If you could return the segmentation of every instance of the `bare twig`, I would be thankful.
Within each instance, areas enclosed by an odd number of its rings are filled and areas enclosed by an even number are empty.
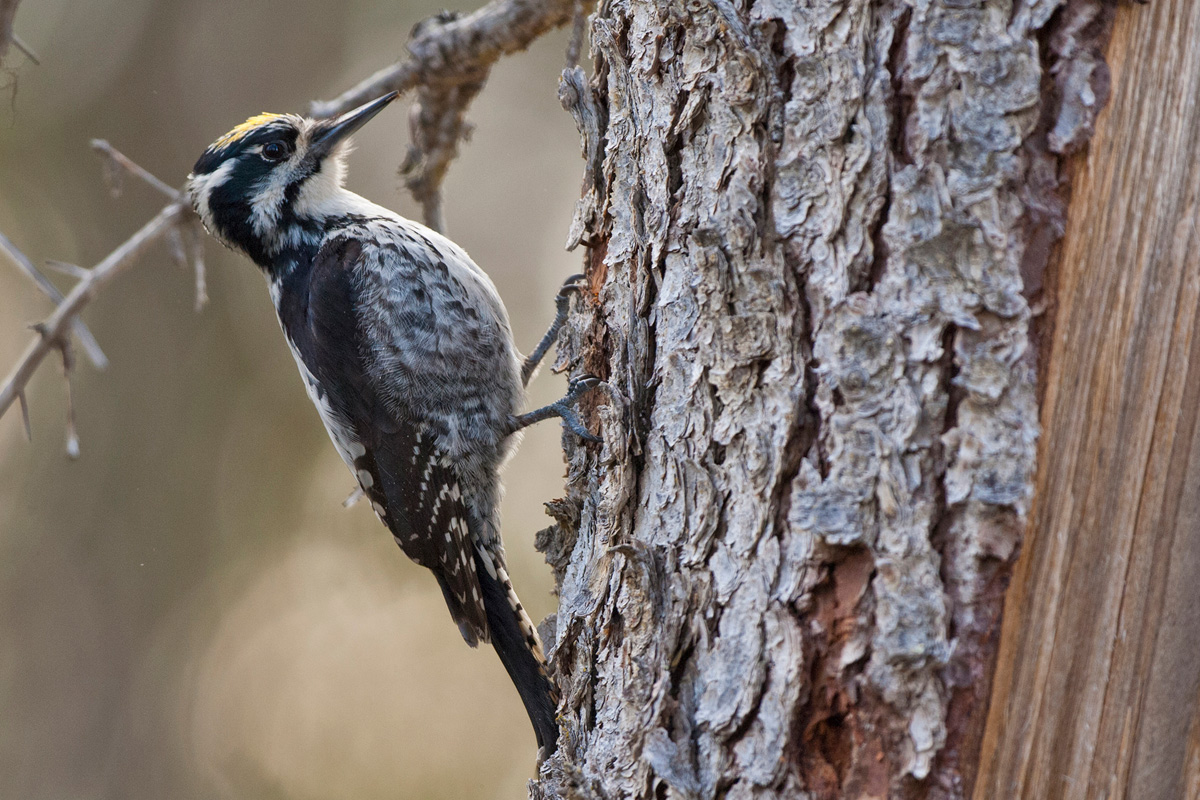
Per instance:
[[[208,300],[206,288],[206,276],[203,255],[203,234],[198,218],[189,224],[177,226],[167,234],[167,242],[174,260],[182,269],[193,268],[195,273],[195,311],[200,312]]]
[[[570,69],[578,66],[586,31],[587,16],[591,9],[593,3],[588,0],[574,0],[572,26],[572,30],[566,53],[566,68]]]
[[[14,20],[19,0],[0,0],[0,61],[2,61],[15,37],[13,27]]]
[[[437,231],[445,233],[445,223],[442,209],[440,188],[451,163],[458,154],[458,143],[468,137],[471,126],[466,120],[466,110],[470,103],[483,87],[483,79],[444,90],[429,90],[422,88],[410,111],[410,132],[411,142],[408,154],[400,169],[405,178],[406,185],[416,200],[422,205],[425,224]]]
[[[30,417],[26,396],[23,391],[18,391],[17,396],[19,402],[23,423],[24,430],[27,442],[32,440],[32,433]]]
[[[57,306],[65,298],[55,285],[43,274],[33,264],[7,237],[0,233],[0,251],[4,252]],[[108,365],[108,360],[91,332],[81,320],[74,320],[73,328],[90,360],[97,369],[103,369]]]
[[[132,264],[135,260],[174,226],[190,218],[194,213],[188,205],[182,202],[175,202],[166,206],[148,223],[88,272],[87,277],[80,281],[56,308],[52,315],[39,326],[39,334],[30,344],[21,358],[0,387],[0,416],[4,415],[13,402],[23,397],[26,385],[48,353],[61,347],[61,342],[80,311],[97,294],[100,289]]]
[[[190,223],[176,226],[167,233],[168,241],[175,259],[183,268],[192,267],[195,274],[195,311],[200,312],[208,300],[206,285],[206,275],[203,254],[203,232],[198,218],[193,217]],[[134,175],[171,200],[182,200],[183,192],[170,186],[126,156],[105,140],[93,139],[90,143],[91,148],[104,158],[106,176],[114,196],[119,195],[121,190],[121,177],[126,173]]]
[[[180,192],[172,188],[110,145],[107,141],[96,139],[91,142],[91,148],[105,158],[106,171],[112,186],[117,176],[127,172],[136,176],[172,200],[179,200]],[[55,285],[6,237],[0,232],[0,249],[57,305],[61,305],[65,298]],[[108,360],[93,335],[84,323],[76,317],[70,323],[92,363],[99,369],[103,369],[108,365]],[[202,257],[198,260],[194,257],[190,260],[197,265],[197,304],[202,305],[201,298],[205,298]],[[74,265],[65,265],[67,269],[82,280],[87,278],[89,271]],[[193,254],[200,248],[193,245],[190,249]],[[62,262],[51,262],[61,267]]]
[[[119,179],[126,173],[133,174],[174,201],[155,218],[93,269],[57,262],[47,262],[51,267],[75,276],[80,280],[66,297],[18,250],[0,233],[0,246],[56,303],[56,309],[49,319],[34,326],[39,335],[31,344],[0,390],[0,418],[18,399],[28,437],[30,425],[25,393],[26,385],[48,353],[56,349],[61,353],[67,396],[67,454],[75,459],[79,452],[71,377],[74,367],[74,357],[67,331],[73,327],[98,368],[108,363],[91,334],[77,315],[105,284],[131,264],[150,243],[163,236],[176,246],[177,256],[184,265],[192,264],[196,270],[197,310],[207,301],[201,240],[195,215],[181,194],[102,140],[92,140],[91,147],[105,158],[106,173],[115,194],[119,193]]]
[[[179,190],[173,188],[133,161],[116,149],[107,140],[93,139],[90,143],[91,148],[105,159],[106,174],[114,197],[120,194],[121,188],[119,177],[124,171],[134,175],[139,178],[171,200],[177,200],[180,196]]]
[[[68,339],[64,338],[57,343],[62,357],[63,373],[66,391],[66,450],[69,458],[75,459],[79,457],[80,451],[79,438],[77,433],[71,374],[74,367],[74,356]]]
[[[195,275],[195,302],[194,307],[196,312],[201,311],[208,302],[205,261],[204,260],[204,232],[198,217],[193,217],[192,221],[186,226],[185,240],[187,248],[187,254]]]
[[[410,146],[400,171],[411,194],[422,206],[424,223],[433,229],[445,233],[445,223],[440,189],[450,164],[458,154],[458,143],[469,136],[472,127],[466,120],[466,109],[482,89],[490,72],[490,65],[482,65],[472,69],[468,67],[452,80],[434,85],[426,84],[418,87],[418,95],[410,110]],[[436,35],[435,29],[453,24],[461,16],[452,12],[442,13],[417,25],[413,30],[412,39]]]
[[[12,44],[18,49],[36,66],[40,66],[40,59],[32,49],[14,32],[12,35]]]
[[[182,231],[179,225],[166,233],[166,243],[170,252],[172,259],[180,269],[186,269],[188,265],[187,253],[184,244]]]
[[[48,268],[61,274],[67,275],[78,280],[85,278],[90,270],[71,263],[48,259],[45,263]]]

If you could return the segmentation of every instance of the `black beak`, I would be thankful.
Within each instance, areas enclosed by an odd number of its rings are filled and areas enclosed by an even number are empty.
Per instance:
[[[337,145],[364,125],[384,108],[399,96],[399,92],[394,91],[332,119],[320,122],[312,142],[310,152],[311,156],[320,159],[328,155]]]

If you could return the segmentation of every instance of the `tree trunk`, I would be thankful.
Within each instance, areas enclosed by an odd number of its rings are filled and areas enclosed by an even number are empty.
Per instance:
[[[561,97],[580,125],[587,172],[569,244],[584,244],[593,297],[572,317],[561,360],[608,382],[583,405],[606,444],[571,448],[568,496],[551,507],[559,522],[540,537],[560,581],[560,609],[546,632],[565,697],[561,746],[531,788],[538,798],[969,797],[985,721],[1003,594],[1024,530],[1032,491],[1037,433],[1036,363],[1042,275],[1064,224],[1064,155],[1085,142],[1107,92],[1107,72],[1097,52],[1108,30],[1108,8],[1093,0],[759,1],[754,3],[610,0],[591,18],[594,76],[566,72]]]

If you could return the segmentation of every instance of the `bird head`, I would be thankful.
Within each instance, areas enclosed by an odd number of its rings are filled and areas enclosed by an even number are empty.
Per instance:
[[[187,190],[195,209],[207,230],[226,245],[244,252],[263,268],[269,268],[283,250],[303,246],[307,239],[320,238],[323,220],[335,212],[342,189],[348,138],[399,95],[394,91],[351,111],[329,119],[312,119],[290,114],[260,114],[237,126],[208,146],[188,177]]]

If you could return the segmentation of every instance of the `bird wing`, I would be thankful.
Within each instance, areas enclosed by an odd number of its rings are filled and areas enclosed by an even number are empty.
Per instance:
[[[378,228],[361,228],[365,239],[373,229],[376,240],[365,242],[356,279],[363,315],[360,321],[371,375],[377,377],[380,394],[431,427],[440,447],[465,470],[471,470],[471,462],[498,458],[507,434],[508,419],[523,402],[518,362],[506,313],[492,282],[457,245],[420,226],[396,223]]]
[[[403,551],[410,559],[434,572],[455,620],[469,645],[488,640],[487,619],[468,535],[468,508],[454,460],[439,440],[439,430],[398,398],[405,393],[402,387],[384,391],[373,376],[371,328],[364,316],[374,305],[363,297],[364,275],[378,268],[378,254],[364,253],[364,244],[356,237],[334,237],[322,246],[312,264],[306,297],[298,294],[286,315],[281,304],[281,319],[302,366],[307,365],[320,389],[312,393],[331,436],[356,474],[362,490]],[[423,324],[422,320],[398,319],[393,325]],[[396,313],[412,317],[411,308]]]

